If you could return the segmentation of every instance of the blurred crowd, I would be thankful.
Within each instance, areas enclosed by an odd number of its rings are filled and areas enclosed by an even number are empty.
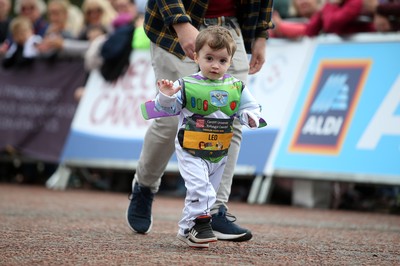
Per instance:
[[[122,33],[130,35],[135,28],[135,34],[130,41],[131,48],[140,49],[149,47],[149,41],[143,31],[143,5],[138,5],[132,0],[83,0],[81,6],[74,5],[68,0],[18,0],[11,2],[11,0],[0,0],[0,56],[3,68],[21,67],[29,63],[36,58],[42,58],[53,59],[65,57],[80,57],[85,59],[85,66],[88,71],[101,66],[103,56],[101,52],[102,46],[111,36]]]
[[[29,66],[36,60],[58,60],[74,58],[83,60],[87,76],[95,68],[99,69],[106,80],[113,81],[123,74],[129,65],[129,55],[133,49],[149,49],[150,41],[145,34],[143,28],[145,1],[137,0],[89,0],[75,1],[81,4],[76,6],[69,0],[0,0],[0,67],[5,71],[12,71]],[[56,169],[58,165],[20,157],[18,152],[13,146],[8,146],[0,153],[0,180],[13,181],[20,183],[40,183],[49,178]],[[90,182],[100,187],[105,188],[103,177],[90,173]],[[76,88],[75,97],[77,101],[81,98],[85,87]]]
[[[143,30],[143,17],[146,0],[85,0],[72,2],[68,0],[0,0],[0,53],[1,67],[10,70],[27,65],[37,58],[52,60],[68,57],[75,57],[83,59],[87,73],[96,68],[100,69],[104,78],[110,82],[123,73],[129,63],[129,55],[132,49],[149,49],[150,42]],[[272,20],[274,27],[270,32],[270,38],[298,39],[305,37],[313,37],[324,34],[334,34],[344,37],[357,33],[379,33],[396,32],[400,30],[400,0],[275,0]],[[48,178],[57,166],[48,168],[42,163],[36,163],[30,168],[20,168],[20,161],[16,158],[12,164],[2,164],[0,176],[13,174],[18,182],[22,182],[34,173],[42,172],[44,180]],[[340,198],[348,197],[346,204],[360,202],[363,195],[372,193],[354,189],[339,190],[347,193]],[[109,189],[113,173],[103,173],[92,183],[104,189]],[[394,196],[387,194],[393,190],[377,190],[379,195],[384,194],[384,198],[396,199],[396,204],[400,204],[398,187]],[[85,88],[77,88],[75,96],[79,100]],[[129,187],[130,175],[122,185]],[[93,179],[93,172],[86,174]],[[120,179],[122,173],[117,173]]]
[[[282,38],[297,39],[305,36],[312,37],[324,34],[335,34],[344,37],[354,34],[359,33],[378,32],[382,33],[387,32],[396,32],[400,30],[400,0],[276,0],[272,20],[275,26],[271,33],[271,37]]]
[[[0,0],[0,55],[3,67],[7,68],[27,64],[35,57],[54,58],[65,56],[80,56],[84,58],[88,71],[102,63],[98,52],[107,38],[120,28],[131,24],[140,29],[142,21],[146,0],[82,0],[80,6],[74,5],[68,0],[18,0],[11,2],[11,0]],[[272,20],[275,26],[270,32],[271,37],[295,39],[306,36],[310,37],[330,33],[344,36],[364,32],[394,32],[400,30],[400,0],[275,0]],[[148,40],[143,31],[139,31],[133,36],[136,40],[131,42],[134,48],[146,48],[149,44]]]

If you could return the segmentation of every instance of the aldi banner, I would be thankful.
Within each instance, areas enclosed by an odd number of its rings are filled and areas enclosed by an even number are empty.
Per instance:
[[[400,52],[400,42],[335,42],[335,43],[318,43],[300,93],[280,146],[274,166],[276,174],[295,177],[383,183],[400,184]]]

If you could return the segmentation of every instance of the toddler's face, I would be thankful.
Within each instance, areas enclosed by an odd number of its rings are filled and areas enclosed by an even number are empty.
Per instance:
[[[206,44],[200,49],[198,53],[195,53],[195,60],[199,65],[201,71],[203,75],[209,79],[214,80],[220,79],[227,71],[230,66],[231,62],[231,56],[228,52],[226,48],[218,50],[214,50]]]

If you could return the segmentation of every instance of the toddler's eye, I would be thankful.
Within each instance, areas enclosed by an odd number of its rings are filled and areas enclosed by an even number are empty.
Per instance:
[[[209,57],[206,57],[207,62],[208,61],[212,61],[213,58],[211,56],[207,56]]]

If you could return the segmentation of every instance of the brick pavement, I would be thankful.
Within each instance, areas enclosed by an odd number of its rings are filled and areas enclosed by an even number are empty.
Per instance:
[[[134,234],[127,228],[124,215],[128,203],[127,194],[84,190],[53,191],[40,186],[15,185],[0,183],[0,265],[193,265],[197,264],[218,265],[400,265],[400,216],[374,213],[308,209],[271,205],[251,205],[236,202],[230,204],[230,211],[238,217],[240,224],[251,229],[254,235],[253,240],[243,243],[236,243],[219,241],[206,250],[196,250],[188,248],[175,238],[178,222],[184,199],[156,196],[154,204],[154,225],[151,233],[147,235]]]

